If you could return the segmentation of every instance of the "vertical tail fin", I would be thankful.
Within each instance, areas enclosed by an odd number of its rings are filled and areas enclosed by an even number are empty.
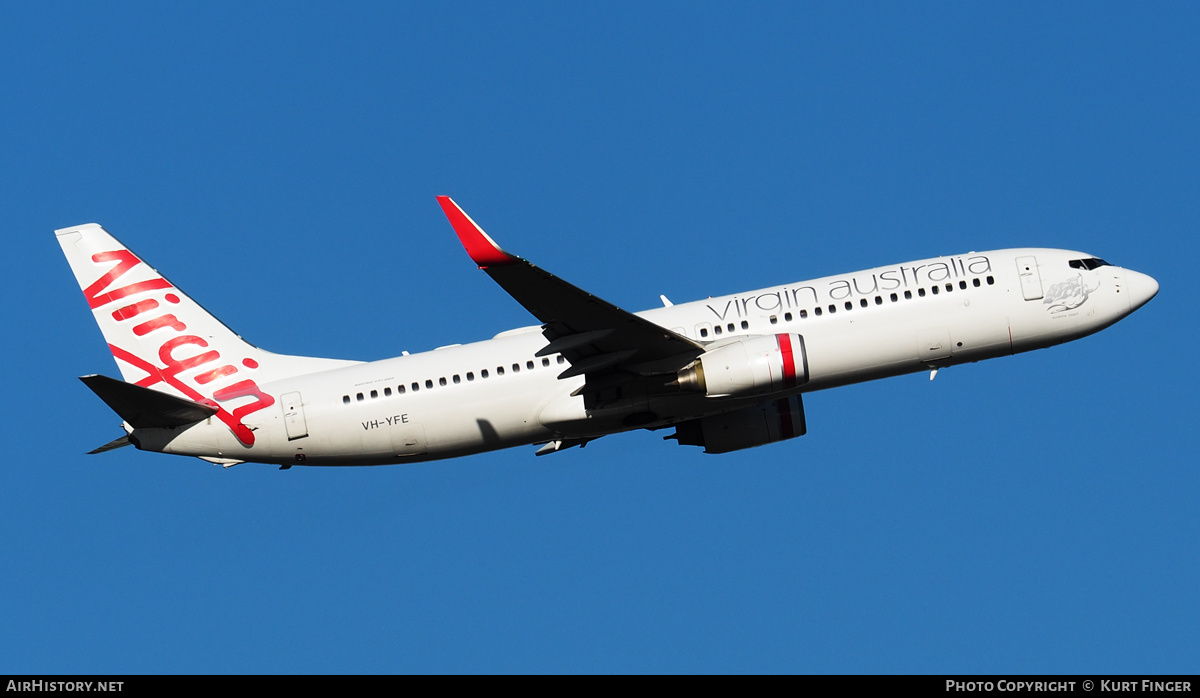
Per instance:
[[[349,365],[356,362],[279,355],[264,351],[246,342],[95,223],[59,230],[55,233],[125,381],[221,408],[218,414],[244,442],[253,441],[253,434],[241,424],[241,417],[274,404],[274,399],[260,390],[259,385],[279,379]]]

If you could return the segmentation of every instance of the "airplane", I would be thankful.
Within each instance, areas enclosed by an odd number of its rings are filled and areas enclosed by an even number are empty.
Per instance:
[[[471,260],[541,323],[500,333],[491,339],[370,362],[273,354],[243,340],[96,223],[61,229],[55,233],[124,379],[92,374],[80,379],[122,419],[125,435],[91,452],[99,453],[131,444],[141,450],[192,456],[226,467],[246,462],[291,466],[377,465],[422,462],[532,444],[542,456],[628,430],[675,428],[666,438],[716,455],[783,441],[806,434],[803,393],[894,376],[942,368],[1039,349],[1080,338],[1108,327],[1147,303],[1159,290],[1155,279],[1082,252],[1037,248],[971,252],[882,267],[679,304],[629,313],[504,250],[449,197],[436,198]]]

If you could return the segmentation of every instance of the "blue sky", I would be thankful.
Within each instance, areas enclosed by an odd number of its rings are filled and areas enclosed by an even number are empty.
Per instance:
[[[1200,184],[1200,10],[1192,3],[603,3],[581,8],[571,3],[25,3],[0,4],[0,229],[16,249],[2,278],[6,399],[0,404],[8,449],[0,480],[0,672],[952,672],[1200,672],[1200,474],[1194,453],[1197,242]],[[53,228],[98,221],[255,345],[287,353],[371,360],[485,337],[533,320],[465,257],[433,197],[449,193],[506,248],[631,311],[656,306],[661,292],[677,302],[942,254],[1016,246],[1077,248],[1158,278],[1160,296],[1117,326],[1072,344],[1020,356],[809,395],[804,438],[718,458],[641,431],[536,460],[530,448],[413,466],[338,469],[217,466],[127,449],[92,457],[83,453],[119,435],[119,421],[75,376],[117,372],[52,235]]]

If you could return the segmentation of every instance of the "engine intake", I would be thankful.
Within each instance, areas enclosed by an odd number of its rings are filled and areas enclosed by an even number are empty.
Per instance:
[[[777,334],[751,337],[718,347],[703,354],[677,374],[677,383],[682,389],[705,393],[709,397],[744,396],[786,391],[808,381],[808,366],[803,337],[797,334]]]

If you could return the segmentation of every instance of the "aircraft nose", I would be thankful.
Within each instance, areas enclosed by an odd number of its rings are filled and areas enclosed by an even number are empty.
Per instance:
[[[1159,284],[1155,279],[1145,274],[1126,269],[1125,274],[1128,288],[1130,293],[1130,312],[1139,308],[1153,298],[1159,292]]]

